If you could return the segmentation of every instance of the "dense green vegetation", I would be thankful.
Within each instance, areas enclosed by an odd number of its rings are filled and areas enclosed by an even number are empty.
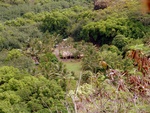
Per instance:
[[[150,61],[150,14],[142,12],[140,0],[59,0],[0,0],[0,113],[88,113],[100,113],[104,112],[109,113],[146,113],[150,112]]]

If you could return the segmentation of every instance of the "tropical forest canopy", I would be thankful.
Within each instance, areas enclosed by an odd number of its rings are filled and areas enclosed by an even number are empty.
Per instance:
[[[150,15],[148,9],[149,4],[148,0],[65,0],[0,0],[0,113],[89,113],[87,112],[96,113],[142,113],[146,113],[150,112],[150,28]]]

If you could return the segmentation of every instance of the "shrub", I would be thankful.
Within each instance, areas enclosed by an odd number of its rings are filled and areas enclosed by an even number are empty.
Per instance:
[[[107,51],[109,49],[109,45],[108,44],[104,44],[104,45],[100,47],[100,51],[102,52],[103,51]]]
[[[20,48],[21,47],[20,42],[16,39],[14,37],[14,39],[11,37],[7,37],[9,38],[0,38],[0,50],[5,49],[10,49],[8,50],[13,49]]]
[[[20,18],[16,18],[18,19],[6,21],[5,24],[5,25],[12,26],[23,26],[27,24],[34,24],[34,21],[29,19]]]
[[[0,38],[0,50],[2,50],[4,46],[4,43],[5,39],[1,37]]]
[[[108,50],[112,52],[113,53],[121,54],[119,53],[121,53],[119,49],[115,46],[114,45],[110,45],[112,46],[109,46]]]
[[[119,54],[121,53],[119,49],[114,45],[109,45],[105,44],[101,47],[100,48],[100,52],[107,51],[112,51],[110,52]]]
[[[45,55],[41,57],[40,61],[42,62],[40,63],[45,63],[49,62],[58,63],[58,59],[57,58],[54,54],[50,53],[46,53]]]
[[[4,26],[4,25],[0,23],[0,31],[3,31],[5,27]]]
[[[126,46],[128,43],[127,39],[128,40],[129,39],[122,35],[118,35],[113,39],[112,44],[119,48],[121,51],[122,49],[122,48]]]
[[[100,53],[99,58],[101,61],[104,61],[108,64],[106,65],[110,65],[108,66],[114,69],[122,69],[123,67],[122,60],[122,56],[117,54],[118,53],[113,53],[110,51],[104,51]]]
[[[12,60],[20,57],[21,56],[23,55],[21,54],[20,50],[16,49],[12,49],[12,50],[8,52],[8,55],[6,59],[8,60]]]

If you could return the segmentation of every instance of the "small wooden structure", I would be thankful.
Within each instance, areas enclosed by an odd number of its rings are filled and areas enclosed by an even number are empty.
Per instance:
[[[79,59],[83,57],[84,55],[76,49],[74,47],[72,42],[68,41],[70,39],[66,39],[64,40],[59,44],[57,46],[54,51],[54,54],[57,56],[59,56],[59,58],[64,59]]]

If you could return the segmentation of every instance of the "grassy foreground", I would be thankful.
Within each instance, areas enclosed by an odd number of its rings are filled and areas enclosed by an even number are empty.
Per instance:
[[[70,72],[75,72],[76,75],[79,75],[81,70],[81,62],[77,61],[65,61],[67,62],[63,62],[66,66],[67,70]]]

